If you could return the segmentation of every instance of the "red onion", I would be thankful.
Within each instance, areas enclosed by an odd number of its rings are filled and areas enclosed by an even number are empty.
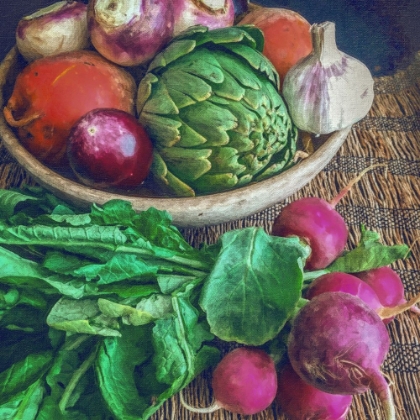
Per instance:
[[[233,25],[235,16],[234,4],[233,0],[174,0],[174,36],[191,26],[198,25],[206,26],[211,29],[221,28]]]
[[[117,64],[125,66],[133,66],[148,62],[173,36],[173,1],[167,0],[90,0],[88,6],[88,26],[92,44],[103,56]]]
[[[28,62],[46,56],[50,56],[65,52],[75,51],[86,48],[89,44],[89,39],[87,23],[87,6],[79,1],[60,1],[39,10],[32,14],[21,19],[18,24],[16,31],[16,44],[19,51]]]

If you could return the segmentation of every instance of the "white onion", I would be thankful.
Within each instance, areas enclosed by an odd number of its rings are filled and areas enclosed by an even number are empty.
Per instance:
[[[86,48],[89,44],[89,37],[87,23],[87,6],[81,2],[75,1],[60,1],[41,9],[32,14],[21,19],[17,25],[16,34],[16,44],[19,51],[28,62],[46,56],[52,56],[64,52],[68,52]]]
[[[206,26],[211,29],[221,28],[233,25],[235,16],[234,4],[233,0],[173,0],[174,6],[174,36],[191,26],[198,25]]]

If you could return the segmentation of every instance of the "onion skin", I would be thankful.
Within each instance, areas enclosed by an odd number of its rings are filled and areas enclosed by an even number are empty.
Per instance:
[[[214,29],[232,26],[234,22],[235,16],[234,4],[233,0],[174,0],[174,34],[175,36],[189,27],[200,24],[207,27],[210,29]]]
[[[172,0],[90,0],[88,6],[88,28],[92,43],[98,52],[109,60],[122,66],[135,66],[148,62],[173,37],[173,11]]]
[[[139,186],[147,176],[153,159],[153,146],[145,130],[138,122],[135,116],[124,111],[107,108],[98,108],[87,113],[74,125],[70,133],[67,146],[67,152],[71,168],[82,183],[95,188],[117,188],[130,189]]]
[[[87,23],[87,6],[83,3],[76,1],[59,1],[30,15],[23,18],[18,23],[16,31],[16,44],[19,51],[24,58],[30,62],[39,58],[56,55],[61,53],[74,51],[87,48],[90,44]]]

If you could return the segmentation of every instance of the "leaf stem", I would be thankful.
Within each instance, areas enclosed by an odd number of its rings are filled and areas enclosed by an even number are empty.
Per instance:
[[[95,361],[96,356],[98,348],[96,345],[94,349],[89,356],[74,373],[71,378],[70,381],[65,389],[61,399],[58,405],[59,405],[60,412],[64,415],[70,398],[75,388],[79,382],[82,377]]]

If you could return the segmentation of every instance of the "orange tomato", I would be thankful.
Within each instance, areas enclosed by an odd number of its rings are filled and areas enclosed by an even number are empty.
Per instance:
[[[294,64],[311,53],[312,49],[312,39],[310,29],[311,25],[305,18],[296,12],[288,9],[280,8],[269,8],[257,6],[252,8],[248,14],[238,23],[239,25],[252,24],[259,28],[263,33],[265,38],[263,53],[272,63],[279,74],[281,83],[282,83],[286,74]]]

